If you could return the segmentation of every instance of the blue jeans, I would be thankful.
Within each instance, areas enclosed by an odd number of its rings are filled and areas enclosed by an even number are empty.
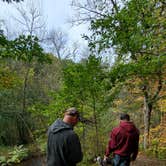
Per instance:
[[[115,154],[114,158],[113,159],[113,166],[129,166],[130,164],[130,157],[128,156],[124,156],[126,157]]]

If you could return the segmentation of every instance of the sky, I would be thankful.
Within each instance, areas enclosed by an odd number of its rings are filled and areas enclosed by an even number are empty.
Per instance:
[[[71,24],[69,24],[69,19],[73,16],[74,12],[70,4],[71,4],[71,0],[42,0],[43,4],[43,10],[47,18],[48,24],[48,28],[56,27],[60,27],[61,28],[65,30],[63,31],[69,32],[69,35],[71,39],[76,41],[77,40],[82,40],[81,38],[81,34],[86,33],[88,28],[87,27],[85,24],[80,26],[71,27]]]
[[[85,25],[76,26],[72,27],[70,23],[69,25],[69,20],[72,16],[74,11],[70,5],[71,4],[71,0],[33,0],[33,2],[40,2],[36,5],[39,6],[41,9],[46,22],[47,29],[53,29],[53,28],[62,30],[68,34],[68,37],[71,42],[78,42],[84,45],[87,45],[86,41],[81,37],[82,34],[87,33],[88,29],[87,25],[83,24]],[[3,0],[0,0],[0,20],[7,18],[7,19],[11,20],[10,16],[17,16],[17,12],[14,7],[13,4],[8,4],[1,1]],[[24,0],[23,4],[28,1],[29,0]],[[15,24],[14,26],[11,28],[15,28]]]
[[[82,37],[83,34],[87,34],[91,33],[88,30],[88,25],[86,24],[72,27],[69,23],[69,19],[73,16],[74,12],[74,11],[70,4],[71,4],[71,0],[31,0],[32,1],[36,3],[37,1],[37,7],[41,8],[41,11],[44,17],[46,24],[48,30],[54,29],[52,28],[63,30],[61,31],[67,33],[68,37],[68,47],[69,49],[73,47],[73,43],[76,43],[79,53],[86,56],[89,53],[85,52],[88,51],[87,46],[87,41],[85,41]],[[5,3],[0,0],[0,20],[7,18],[10,20],[11,18],[9,17],[17,17],[17,12],[13,4],[9,4]],[[16,29],[17,31],[18,27],[17,24],[9,23],[9,28],[14,30]],[[30,1],[30,0],[24,0],[23,4]],[[112,61],[109,56],[108,61]],[[79,0],[79,2],[80,2],[85,0]],[[16,4],[14,5],[20,5],[20,3]],[[1,29],[1,24],[0,27]]]

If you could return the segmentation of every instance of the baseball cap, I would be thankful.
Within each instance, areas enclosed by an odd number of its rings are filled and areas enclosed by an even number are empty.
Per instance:
[[[80,116],[78,110],[74,107],[70,107],[72,108],[69,108],[64,112],[68,115],[73,116],[77,116],[79,119]]]

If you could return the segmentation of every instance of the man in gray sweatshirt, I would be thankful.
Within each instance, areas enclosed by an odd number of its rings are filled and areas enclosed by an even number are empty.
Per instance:
[[[47,151],[47,166],[76,166],[76,164],[82,160],[83,156],[81,146],[78,135],[73,131],[73,127],[76,125],[79,120],[79,113],[76,109],[76,108],[73,107],[68,109],[65,112],[63,120],[59,119],[54,122],[49,128],[48,132]]]

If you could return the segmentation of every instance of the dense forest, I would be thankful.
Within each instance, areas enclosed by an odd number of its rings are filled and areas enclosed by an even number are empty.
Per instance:
[[[89,22],[89,29],[91,33],[83,36],[88,43],[88,47],[81,56],[77,51],[80,48],[68,48],[65,33],[54,29],[46,33],[41,15],[37,9],[32,5],[29,10],[22,10],[18,7],[17,9],[22,19],[19,18],[15,19],[23,29],[11,36],[8,32],[6,26],[0,26],[0,150],[0,161],[1,165],[6,165],[10,163],[18,163],[32,153],[45,154],[46,150],[47,130],[49,125],[55,121],[55,119],[63,117],[63,111],[67,108],[73,106],[79,110],[84,120],[76,126],[75,131],[79,134],[84,154],[84,159],[80,165],[85,166],[90,165],[96,155],[103,155],[107,144],[109,132],[118,124],[119,112],[125,112],[130,114],[131,118],[139,129],[141,134],[139,146],[141,151],[151,156],[161,159],[166,159],[166,60],[166,4],[164,0],[122,0],[118,1],[112,0],[87,1],[72,0],[72,6],[77,12],[78,17],[74,17],[72,22],[76,24],[83,24]],[[47,46],[52,46],[51,50],[46,49]],[[9,4],[16,2],[9,1],[5,1]],[[0,22],[4,23],[1,17]],[[18,1],[16,5],[22,3]],[[111,61],[108,61],[108,56]]]

